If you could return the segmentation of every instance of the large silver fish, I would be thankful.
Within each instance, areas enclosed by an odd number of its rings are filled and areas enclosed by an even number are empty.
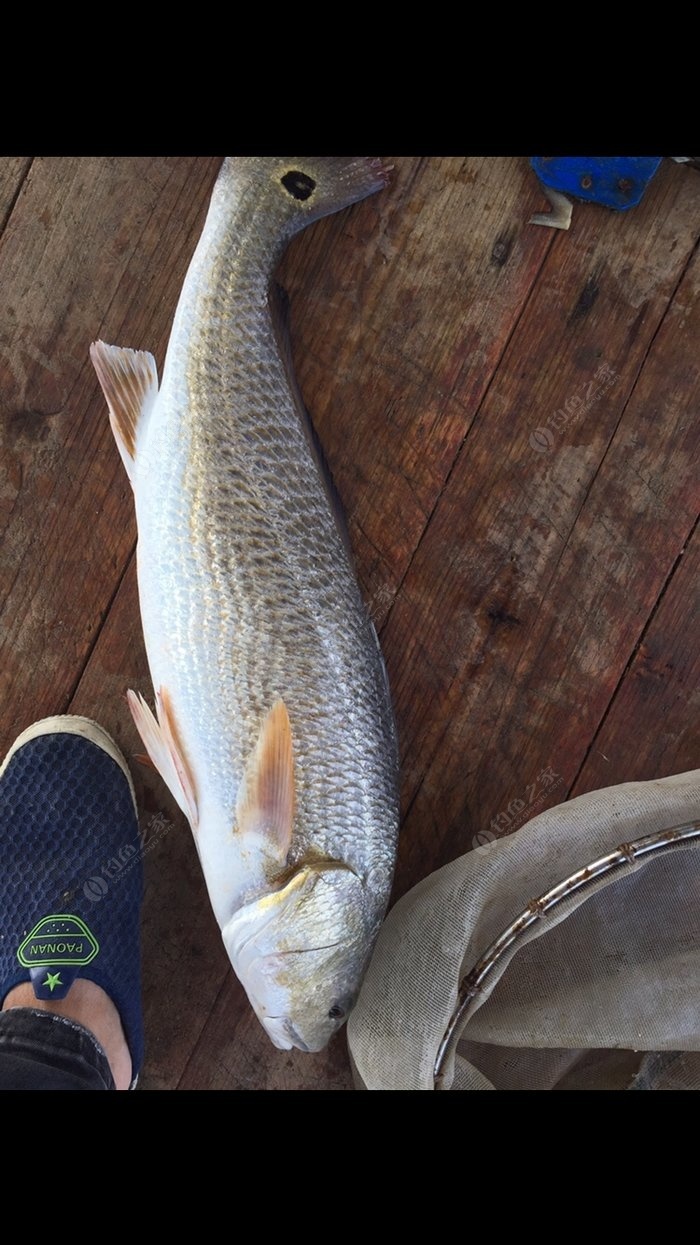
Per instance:
[[[222,166],[203,231],[177,306],[160,388],[152,355],[94,342],[90,352],[109,407],[111,425],[134,490],[138,531],[138,580],[144,637],[156,696],[157,720],[142,697],[129,693],[131,709],[148,753],[191,824],[214,911],[233,966],[272,1041],[281,1049],[321,1050],[353,1005],[389,896],[397,833],[397,746],[386,675],[374,628],[363,605],[344,537],[268,296],[272,274],[289,239],[303,227],[376,191],[387,182],[382,165],[371,158],[228,158]]]

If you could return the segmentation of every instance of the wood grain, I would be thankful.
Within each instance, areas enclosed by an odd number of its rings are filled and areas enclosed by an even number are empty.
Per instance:
[[[236,979],[229,973],[185,1072],[178,1085],[179,1089],[244,1090],[349,1090],[353,1088],[344,1031],[338,1034],[324,1051],[310,1056],[297,1050],[279,1051],[272,1049],[248,1003],[244,991]]]
[[[592,787],[697,766],[697,455],[700,178],[665,161],[642,204],[624,216],[577,204],[567,235],[526,224],[543,205],[535,179],[523,159],[398,158],[390,189],[296,238],[279,274],[289,292],[296,372],[346,506],[361,584],[381,633],[400,725],[404,814],[396,893],[479,839],[509,832],[545,806]],[[152,697],[138,614],[133,503],[86,352],[93,337],[153,350],[160,366],[184,271],[197,241],[218,159],[167,158],[0,161],[0,351],[0,683],[3,742],[38,716],[67,709],[101,720],[129,757],[142,750],[123,698],[128,686]],[[318,1057],[276,1051],[265,1037],[228,965],[187,825],[156,773],[134,767],[142,827],[148,831],[143,932],[147,1055],[142,1088],[346,1089],[351,1083],[343,1035]]]
[[[6,157],[0,160],[0,235],[2,234],[24,183],[32,163],[31,157]]]
[[[679,415],[666,374],[682,357],[681,391],[691,379],[693,326],[686,329],[692,272],[678,294],[686,311],[658,330],[695,245],[700,187],[670,169],[633,216],[580,212],[570,234],[558,236],[404,582],[382,636],[398,713],[403,762],[404,806],[407,811],[399,857],[398,890],[403,890],[436,864],[472,846],[478,834],[510,832],[540,808],[564,798],[692,524],[692,456],[698,430]],[[648,488],[650,461],[667,494],[666,523],[658,521],[658,501]],[[649,391],[639,375],[649,356]],[[546,789],[541,774],[555,773]]]
[[[527,227],[528,214],[538,205],[537,183],[522,160],[469,159],[396,160],[392,187],[348,213],[329,218],[301,237],[283,264],[279,277],[290,293],[293,348],[298,379],[320,436],[347,513],[361,584],[376,624],[383,622],[438,498],[553,241],[551,231]]]
[[[0,574],[0,737],[5,745],[33,718],[65,709],[135,542],[132,495],[116,452],[88,356],[89,342],[99,335],[118,343],[152,347],[161,363],[177,296],[199,229],[217,163],[198,159],[35,159],[4,233],[0,253],[0,529],[3,553]]]
[[[700,534],[696,525],[693,535],[680,555],[678,564],[644,632],[607,713],[593,740],[581,771],[573,786],[572,796],[610,785],[612,773],[614,783],[647,780],[697,768],[700,755],[700,576]]]

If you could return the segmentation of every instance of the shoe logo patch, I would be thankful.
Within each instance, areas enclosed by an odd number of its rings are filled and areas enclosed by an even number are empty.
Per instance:
[[[98,953],[100,945],[83,920],[72,914],[55,914],[41,919],[17,950],[17,958],[23,967],[29,968],[65,965],[84,966],[91,962]]]

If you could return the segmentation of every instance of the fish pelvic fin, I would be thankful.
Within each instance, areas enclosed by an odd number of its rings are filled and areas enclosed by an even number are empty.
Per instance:
[[[156,692],[157,720],[142,695],[138,695],[130,689],[127,693],[127,700],[137,729],[150,759],[169,789],[178,806],[188,819],[193,830],[198,826],[198,812],[195,786],[192,772],[179,739],[172,704],[166,688],[162,687]]]
[[[132,485],[138,433],[154,404],[158,393],[158,380],[155,360],[150,353],[108,345],[101,341],[95,341],[90,348],[90,356],[108,406],[110,423],[121,457]]]
[[[290,850],[294,815],[294,769],[291,724],[285,702],[280,699],[272,707],[262,725],[256,746],[248,762],[237,800],[235,831],[242,835],[260,839],[264,853],[279,863],[284,863]]]

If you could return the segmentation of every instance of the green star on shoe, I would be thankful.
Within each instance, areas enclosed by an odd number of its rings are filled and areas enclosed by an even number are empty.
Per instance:
[[[48,987],[51,992],[58,986],[62,986],[63,984],[60,977],[60,972],[53,974],[48,971],[46,980],[42,983],[44,987]]]

